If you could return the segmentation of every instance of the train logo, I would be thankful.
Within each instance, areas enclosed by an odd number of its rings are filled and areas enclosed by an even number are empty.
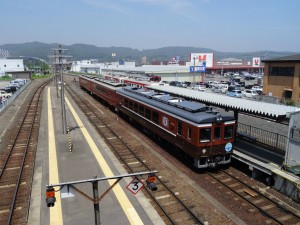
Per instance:
[[[230,152],[232,149],[232,143],[228,142],[225,146],[225,150],[226,152]]]

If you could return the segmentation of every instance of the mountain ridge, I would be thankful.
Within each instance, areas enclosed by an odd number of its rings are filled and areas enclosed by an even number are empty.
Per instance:
[[[298,52],[282,51],[273,51],[265,50],[249,52],[223,52],[214,50],[209,48],[199,47],[173,46],[164,47],[153,49],[146,49],[140,50],[127,47],[118,47],[114,46],[108,47],[100,47],[90,44],[77,43],[70,45],[62,45],[62,47],[70,50],[66,53],[72,56],[71,60],[97,59],[101,62],[106,62],[124,59],[130,61],[139,61],[141,57],[146,56],[148,62],[155,61],[171,61],[173,56],[180,56],[180,60],[188,61],[190,53],[214,53],[215,59],[230,58],[237,58],[245,60],[250,60],[254,57],[259,57],[262,59],[273,58],[296,54]],[[16,44],[6,44],[0,45],[0,49],[8,50],[10,54],[10,57],[27,56],[35,57],[47,60],[50,53],[51,49],[60,47],[58,43],[49,43],[51,44],[35,41],[33,42],[28,42]],[[112,57],[112,53],[116,53],[116,57]]]

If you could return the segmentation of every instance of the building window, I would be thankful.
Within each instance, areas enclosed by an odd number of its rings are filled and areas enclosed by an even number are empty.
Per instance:
[[[294,76],[294,73],[295,67],[270,67],[269,74],[269,76]]]
[[[3,66],[6,67],[6,65]]]
[[[16,66],[19,67],[19,64]]]

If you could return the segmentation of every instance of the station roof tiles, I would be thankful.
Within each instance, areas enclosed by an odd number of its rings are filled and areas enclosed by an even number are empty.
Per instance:
[[[276,104],[262,102],[251,100],[231,97],[219,94],[203,92],[198,91],[179,87],[169,86],[148,86],[149,89],[165,92],[191,99],[208,104],[214,105],[218,107],[231,109],[232,110],[237,110],[256,115],[266,117],[275,118],[284,117],[288,117],[291,112],[300,111],[300,107],[295,107]]]

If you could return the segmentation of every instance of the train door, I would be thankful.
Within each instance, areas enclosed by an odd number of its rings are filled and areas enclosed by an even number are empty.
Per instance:
[[[221,125],[217,124],[213,126],[212,129],[212,145],[218,145],[222,144],[222,128],[221,124],[219,124]]]

